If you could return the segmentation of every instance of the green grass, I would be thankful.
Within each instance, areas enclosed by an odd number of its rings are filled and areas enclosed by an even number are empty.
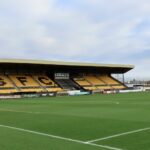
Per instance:
[[[14,100],[0,101],[0,125],[9,126],[44,133],[81,141],[87,141],[101,138],[117,134],[144,128],[150,127],[150,93],[129,93],[130,94],[94,95],[87,96],[65,97],[43,98],[24,99],[20,100]],[[0,150],[109,150],[109,149],[72,141],[54,138],[18,130],[8,128],[0,126]],[[140,132],[121,136],[95,142],[95,144],[100,145],[104,145],[112,147],[119,148],[125,150],[150,150],[150,130]]]

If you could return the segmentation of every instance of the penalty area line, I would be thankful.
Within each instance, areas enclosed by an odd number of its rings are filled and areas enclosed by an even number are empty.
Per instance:
[[[78,143],[91,146],[99,147],[104,148],[108,150],[123,150],[118,148],[105,145],[101,145],[93,143],[86,142],[74,139],[63,137],[50,134],[39,132],[26,129],[14,127],[13,126],[9,126],[0,124],[0,127],[5,128],[6,128],[19,131],[23,132],[30,133],[43,136],[57,139],[67,141]]]
[[[113,135],[105,137],[92,140],[87,141],[87,143],[91,143],[105,140],[110,139],[117,137],[118,137],[122,136],[136,133],[144,131],[150,130],[150,127],[146,127],[148,128],[144,128],[131,131],[126,132]]]

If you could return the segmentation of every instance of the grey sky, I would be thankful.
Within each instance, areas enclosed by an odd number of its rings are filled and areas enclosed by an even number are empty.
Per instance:
[[[0,2],[0,58],[21,58],[34,59],[53,60],[76,61],[106,63],[119,63],[132,64],[136,66],[134,70],[127,74],[127,77],[139,78],[143,79],[146,78],[150,78],[150,41],[149,43],[150,35],[150,0],[75,0],[25,0],[27,1],[19,0],[6,0]]]

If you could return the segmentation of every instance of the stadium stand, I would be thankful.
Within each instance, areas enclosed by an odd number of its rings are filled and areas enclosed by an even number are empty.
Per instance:
[[[73,80],[84,89],[89,90],[95,90],[98,88],[95,87],[83,77],[82,78],[80,77],[78,78],[74,78]]]
[[[93,75],[87,75],[89,76],[84,76],[85,79],[93,85],[105,85],[105,83],[99,79],[97,78]]]
[[[125,87],[122,83],[116,80],[110,76],[108,75],[98,75],[100,76],[96,76],[105,83],[110,86],[114,89],[124,89]]]
[[[0,75],[0,93],[4,94],[7,93],[14,93],[18,91],[16,87],[15,87],[11,81],[11,79],[10,81],[8,77],[4,75]]]
[[[123,89],[127,88],[123,85],[115,85],[117,86],[112,86],[114,90],[115,89]]]
[[[46,91],[51,92],[58,92],[63,90],[53,81],[47,76],[45,75],[33,75],[33,77],[39,84],[39,86],[40,84],[42,88],[43,87]]]
[[[104,90],[121,89],[125,88],[125,86],[107,75],[86,75],[82,77],[74,78],[72,79],[74,80],[68,79],[57,79],[54,81],[47,76],[45,75],[27,75],[21,74],[23,75],[1,75],[0,78],[0,93],[6,93],[29,92],[34,92],[38,93],[43,92],[59,92],[63,90],[61,89],[68,90],[75,90],[79,89],[92,90]]]
[[[113,65],[101,64],[79,63],[58,62],[46,61],[21,60],[7,60],[3,59],[5,60],[0,60],[0,95],[15,94],[49,93],[56,93],[60,92],[61,93],[73,90],[88,91],[94,91],[113,90],[117,90],[126,88],[126,86],[115,78],[111,77],[111,74],[123,74],[134,68],[130,65]]]
[[[43,90],[38,84],[36,81],[34,81],[32,77],[28,75],[10,75],[8,76],[16,86],[20,91],[21,92],[43,92]]]
[[[98,89],[95,87],[88,81],[83,77],[81,78],[74,78],[74,81],[80,85],[83,89],[90,90],[94,90]]]
[[[65,90],[76,90],[80,89],[80,86],[79,86],[74,82],[70,79],[55,79],[55,83],[56,82]]]
[[[45,75],[27,75],[21,74],[23,75],[0,75],[0,93],[8,93],[25,92],[37,92],[35,93],[44,92],[57,92],[62,90],[57,84],[48,77]]]
[[[102,90],[106,90],[121,89],[122,89],[126,87],[122,85],[124,84],[120,84],[120,83],[109,76],[107,75],[86,75],[81,78],[74,78],[75,83],[76,82],[85,89],[90,90],[94,90],[98,89]]]
[[[91,86],[91,84],[86,80],[84,79],[86,78],[74,78],[74,79],[77,83],[83,87],[86,86]]]
[[[110,76],[106,75],[100,75],[96,77],[100,78],[99,79],[105,83],[110,85],[114,85],[119,84],[117,81],[113,80]]]

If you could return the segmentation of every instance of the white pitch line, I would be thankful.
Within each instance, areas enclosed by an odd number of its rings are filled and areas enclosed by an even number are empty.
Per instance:
[[[99,141],[101,141],[114,138],[117,137],[124,136],[122,135],[127,135],[140,132],[150,130],[150,127],[145,128],[141,129],[140,129],[127,132],[121,133],[114,135],[101,138],[88,141],[87,142],[87,143],[91,143]]]
[[[40,132],[30,130],[21,128],[13,127],[12,126],[0,125],[0,127],[11,129],[20,131],[30,133],[39,135],[48,137],[62,140],[73,142],[82,144],[87,145],[98,147],[104,148],[110,150],[123,150],[118,148],[117,148],[109,146],[96,144],[94,143],[90,143],[82,141],[69,138],[67,138],[63,137],[50,134],[48,134]]]

